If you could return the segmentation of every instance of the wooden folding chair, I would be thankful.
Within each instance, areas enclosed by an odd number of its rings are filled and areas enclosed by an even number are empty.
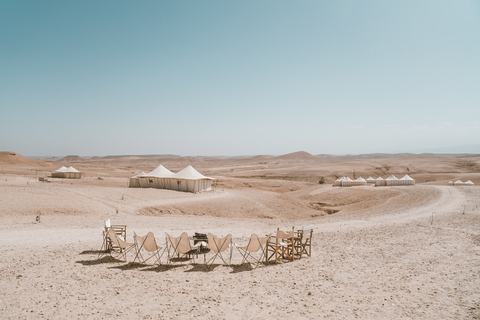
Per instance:
[[[126,225],[111,225],[111,223],[110,219],[109,219],[105,221],[105,225],[103,231],[103,241],[101,251],[109,251],[113,249],[119,249],[116,245],[116,244],[111,241],[110,237],[108,237],[108,230],[113,230],[118,237],[125,242],[126,238]]]
[[[267,244],[266,261],[268,264],[268,261],[275,257],[275,262],[277,265],[279,259],[282,258],[294,261],[294,255],[295,251],[294,244],[294,230],[292,226],[292,232],[287,232],[281,231],[278,227],[277,230],[276,236],[270,236]],[[272,253],[269,256],[269,251]]]
[[[300,239],[300,241],[298,245],[296,244],[296,252],[298,252],[297,250],[297,246],[298,246],[298,251],[299,249],[300,259],[304,253],[305,254],[310,257],[311,255],[311,250],[313,231],[313,227],[311,226],[306,226],[308,227],[303,227],[303,229],[298,230],[298,235]]]

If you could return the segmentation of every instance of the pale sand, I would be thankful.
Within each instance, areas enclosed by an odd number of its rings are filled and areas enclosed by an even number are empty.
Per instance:
[[[190,194],[164,190],[125,188],[125,178],[109,177],[102,181],[89,176],[82,181],[57,181],[42,184],[30,176],[8,173],[0,177],[0,318],[55,319],[73,318],[178,319],[259,319],[285,317],[315,319],[479,319],[480,313],[480,187],[453,187],[442,185],[419,185],[412,187],[375,188],[371,187],[339,188],[287,181],[261,181],[251,178],[222,178],[215,192],[200,194]],[[209,271],[201,264],[170,267],[134,266],[106,258],[96,259],[102,242],[101,227],[107,217],[114,223],[127,225],[128,240],[132,241],[133,231],[141,235],[151,230],[163,243],[165,231],[178,236],[183,230],[191,234],[196,231],[211,232],[218,235],[233,234],[235,241],[244,243],[252,232],[262,235],[273,232],[279,227],[285,229],[310,224],[315,228],[311,258],[253,269],[237,265],[241,255],[234,251],[232,267],[218,265]],[[312,208],[316,203],[325,208],[341,209],[331,216]],[[41,223],[35,223],[37,211],[41,211]]]

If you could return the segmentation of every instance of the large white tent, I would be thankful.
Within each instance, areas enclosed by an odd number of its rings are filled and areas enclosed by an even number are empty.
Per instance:
[[[129,187],[153,188],[174,190],[197,193],[198,192],[211,190],[214,178],[204,176],[196,170],[190,165],[177,173],[176,174],[165,168],[163,165],[159,165],[156,169],[146,174],[140,174],[130,178]]]
[[[73,166],[68,167],[62,166],[62,167],[56,170],[52,171],[52,177],[55,178],[78,179],[80,179],[83,177],[83,173],[72,167]]]

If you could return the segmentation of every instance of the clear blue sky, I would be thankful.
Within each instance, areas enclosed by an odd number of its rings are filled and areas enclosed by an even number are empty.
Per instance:
[[[2,1],[0,5],[0,151],[13,151],[27,156],[139,154],[226,155],[282,154],[302,150],[315,154],[326,153],[418,152],[457,146],[480,145],[480,1],[405,0],[399,1],[127,1]]]

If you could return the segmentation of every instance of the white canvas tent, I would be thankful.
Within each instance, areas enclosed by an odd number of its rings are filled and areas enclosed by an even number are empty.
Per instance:
[[[455,184],[453,185],[463,185],[464,183],[460,180],[459,179],[453,183]]]
[[[453,181],[449,181],[448,184],[450,185],[454,185],[454,182]]]
[[[366,179],[367,183],[374,184],[375,184],[376,180],[372,177],[370,175],[370,177]]]
[[[474,185],[474,183],[470,180],[469,180],[463,184],[467,185]]]
[[[181,191],[190,192],[196,193],[202,191],[207,191],[211,190],[213,178],[204,176],[196,170],[190,165],[175,174],[174,178],[176,179],[177,185],[177,190]]]
[[[355,180],[350,179],[352,178],[346,177],[345,176],[343,177],[338,179],[334,181],[334,186],[343,187],[359,186],[366,185],[367,183],[365,179],[361,177]]]
[[[173,189],[174,185],[172,179],[175,174],[166,168],[162,165],[160,165],[152,171],[139,178],[139,183],[142,188],[148,188],[169,189]]]
[[[143,173],[130,178],[129,187],[153,188],[174,190],[197,193],[198,192],[211,190],[214,178],[204,176],[196,170],[190,165],[177,173],[176,174],[167,169],[163,165],[159,165],[156,169],[146,174]]]
[[[399,180],[396,176],[392,174],[393,175],[391,175],[387,178],[385,180],[386,186],[395,186],[399,185],[398,179]]]
[[[412,178],[407,174],[405,176],[401,178],[399,182],[400,182],[400,185],[415,185],[415,180]]]
[[[379,177],[376,179],[375,186],[384,186],[386,185],[386,181],[381,177]]]
[[[68,167],[62,166],[62,167],[52,172],[52,177],[55,178],[77,179],[81,179],[83,177],[83,173],[72,167],[73,166]]]

